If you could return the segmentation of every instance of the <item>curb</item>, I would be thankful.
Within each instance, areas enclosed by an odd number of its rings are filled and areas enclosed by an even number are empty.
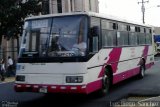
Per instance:
[[[15,81],[15,77],[6,77],[4,81],[0,81],[0,84],[6,84],[4,83],[14,82]]]
[[[149,98],[139,101],[140,102],[146,102],[146,101],[150,102],[155,101],[160,102],[160,96],[158,96]]]

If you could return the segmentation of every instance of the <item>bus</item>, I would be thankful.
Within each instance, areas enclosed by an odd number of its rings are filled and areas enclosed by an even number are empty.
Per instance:
[[[160,53],[160,35],[154,35],[154,40],[155,52],[155,56],[158,56]]]
[[[141,78],[145,77],[145,70],[151,67],[154,63],[154,56],[152,42],[153,44],[152,27],[147,25],[137,23],[121,19],[111,16],[97,13],[89,12],[76,12],[72,13],[62,13],[49,15],[45,15],[30,17],[25,19],[21,44],[18,58],[18,62],[16,74],[16,78],[14,88],[16,92],[23,92],[52,93],[68,93],[85,94],[89,94],[93,92],[98,92],[102,95],[108,93],[111,86],[130,77],[137,76]],[[80,41],[83,42],[80,45]]]

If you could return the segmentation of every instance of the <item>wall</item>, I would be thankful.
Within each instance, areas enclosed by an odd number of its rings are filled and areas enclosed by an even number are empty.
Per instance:
[[[62,13],[74,11],[86,11],[99,12],[99,5],[98,7],[99,3],[98,0],[62,0]],[[59,13],[57,7],[58,3],[57,5],[57,0],[50,0],[50,14],[52,14]]]

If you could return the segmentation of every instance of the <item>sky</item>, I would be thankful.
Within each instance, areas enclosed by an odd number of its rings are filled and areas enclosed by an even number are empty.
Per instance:
[[[141,8],[142,4],[140,3],[139,4],[137,3],[142,1],[142,0],[99,0],[99,9],[100,13],[108,14],[116,17],[120,17],[119,18],[128,20],[140,23],[142,23],[142,13]],[[157,7],[157,5],[160,5],[160,0],[149,0],[149,3],[145,3],[145,24],[147,24],[155,26],[160,27],[160,7]],[[148,0],[143,0],[145,1],[147,1]]]

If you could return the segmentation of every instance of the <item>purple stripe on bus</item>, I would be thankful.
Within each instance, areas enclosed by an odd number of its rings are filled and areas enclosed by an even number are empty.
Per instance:
[[[114,74],[117,70],[118,66],[118,64],[122,50],[122,48],[114,48],[109,55],[109,61],[108,59],[107,64],[109,64],[113,67],[112,68]],[[112,63],[113,63],[113,64],[112,65]]]
[[[112,67],[113,72],[114,74],[117,70],[118,66],[118,64],[122,50],[122,48],[113,48],[113,50],[111,51],[109,55],[109,59],[105,64],[113,66]],[[103,66],[102,68],[99,75],[98,74],[98,78],[103,76],[104,75],[104,71],[105,69]]]
[[[149,47],[150,46],[144,46],[144,49],[141,57],[143,57],[145,60],[146,62],[148,53]],[[141,65],[142,61],[141,58],[139,62],[138,65]]]

